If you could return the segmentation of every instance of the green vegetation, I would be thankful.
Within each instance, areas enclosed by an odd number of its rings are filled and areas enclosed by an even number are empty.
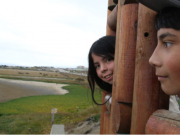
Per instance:
[[[24,97],[17,99],[12,100],[4,103],[0,103],[0,133],[3,134],[20,134],[18,133],[25,134],[48,134],[50,133],[51,125],[51,113],[50,113],[52,108],[57,108],[59,113],[55,114],[55,118],[54,123],[57,124],[71,124],[76,123],[85,119],[91,116],[95,116],[93,121],[97,121],[100,117],[98,114],[100,113],[100,106],[95,106],[97,105],[92,106],[91,94],[89,89],[81,85],[71,85],[69,86],[64,86],[63,88],[68,90],[70,93],[63,95],[52,95],[38,96]],[[101,102],[101,94],[100,94],[96,92],[95,97],[97,101]]]

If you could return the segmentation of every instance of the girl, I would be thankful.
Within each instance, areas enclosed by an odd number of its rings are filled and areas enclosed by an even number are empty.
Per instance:
[[[103,105],[102,104],[98,104],[95,100],[94,97],[95,83],[102,89],[110,93],[112,92],[113,74],[114,68],[114,63],[115,45],[115,37],[113,36],[104,36],[93,43],[92,47],[90,49],[88,57],[89,62],[88,79],[89,84],[91,89],[93,102],[99,105]]]
[[[93,101],[98,105],[102,105],[106,103],[106,106],[109,111],[110,111],[111,98],[112,86],[113,79],[114,63],[115,45],[115,37],[113,36],[105,36],[99,39],[100,40],[95,41],[90,49],[88,57],[89,62],[88,79],[89,84],[91,89],[92,97]],[[111,95],[106,95],[105,99],[105,103],[101,104],[97,103],[94,98],[95,83],[102,89],[108,92]],[[174,100],[173,101],[173,96],[170,96],[169,109],[171,111],[179,113],[179,109],[176,104]],[[106,101],[110,100],[109,101],[109,102]]]

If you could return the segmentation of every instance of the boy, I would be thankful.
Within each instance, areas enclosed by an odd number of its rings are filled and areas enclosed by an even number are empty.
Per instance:
[[[166,7],[168,8],[164,8],[160,11],[158,13],[156,17],[155,26],[157,30],[157,34],[158,44],[149,60],[149,62],[156,70],[156,75],[161,84],[161,87],[164,92],[169,95],[176,95],[180,94],[180,8],[172,7]],[[178,104],[175,100],[175,96],[171,96],[170,101],[170,110],[173,111],[178,112],[179,108]],[[177,99],[178,101],[178,97],[177,95]],[[173,104],[171,103],[174,102]],[[173,107],[174,109],[171,108]]]
[[[163,90],[166,94],[171,95],[180,94],[180,8],[170,7],[169,8],[165,8],[159,12],[156,18],[155,26],[157,30],[157,36],[158,42],[157,46],[148,62],[156,69],[156,74],[158,78],[158,79],[161,83],[161,86]]]
[[[178,95],[180,95],[180,0],[137,0],[141,3],[153,10],[158,12],[155,22],[155,26],[157,30],[157,37],[158,41],[157,46],[149,60],[149,62],[156,70],[156,75],[161,84],[162,89],[166,94],[171,95],[170,98],[169,110],[176,112],[180,114],[178,101],[179,99]]]

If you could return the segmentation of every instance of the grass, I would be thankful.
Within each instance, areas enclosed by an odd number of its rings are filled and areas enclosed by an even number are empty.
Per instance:
[[[78,110],[85,109],[91,106],[92,105],[90,101],[91,101],[91,96],[90,92],[87,96],[89,89],[86,88],[80,85],[71,85],[69,86],[65,86],[62,88],[69,90],[70,93],[63,95],[48,95],[38,96],[24,97],[17,99],[16,99],[3,103],[0,104],[0,113],[1,115],[8,114],[25,114],[29,112],[35,113],[43,113],[50,112],[52,108],[57,108],[59,112],[68,113],[68,112],[73,113],[77,111],[77,107],[78,108],[80,108]],[[100,95],[97,94],[96,97],[97,99],[99,97],[100,99]],[[89,98],[89,102],[88,100]]]
[[[42,71],[34,71],[30,70],[10,69],[1,69],[0,67],[0,75],[9,76],[20,76],[35,77],[44,77],[59,78],[66,78],[68,79],[77,78],[80,76],[78,75],[73,74],[58,72]],[[81,77],[81,78],[85,79],[88,77],[82,76]]]
[[[67,123],[71,124],[76,123],[91,116],[92,115],[96,115],[101,112],[100,111],[100,106],[95,106],[95,108],[92,107],[92,103],[90,91],[89,89],[84,87],[81,85],[71,85],[69,86],[64,86],[64,90],[65,89],[69,90],[70,93],[63,95],[50,95],[40,96],[24,97],[17,99],[12,100],[4,103],[0,103],[0,133],[3,134],[20,134],[18,133],[25,134],[48,134],[50,133],[51,125],[51,113],[50,113],[52,108],[57,108],[59,113],[55,114],[55,118],[54,123],[57,124],[67,124]],[[96,93],[95,98],[100,101],[101,101],[101,94]]]

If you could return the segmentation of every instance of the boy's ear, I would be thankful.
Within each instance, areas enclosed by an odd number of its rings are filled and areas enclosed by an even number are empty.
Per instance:
[[[180,8],[180,0],[137,0],[138,2],[153,10],[157,12],[161,10],[166,7],[175,7]]]

